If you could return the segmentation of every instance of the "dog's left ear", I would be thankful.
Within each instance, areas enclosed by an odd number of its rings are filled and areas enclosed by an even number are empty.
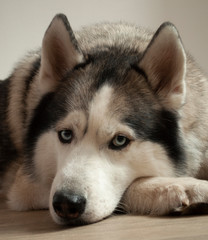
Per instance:
[[[40,87],[43,92],[49,92],[54,90],[59,83],[63,78],[67,71],[72,70],[75,66],[84,62],[84,57],[79,47],[76,39],[68,21],[65,15],[61,14],[57,14],[53,19],[47,30],[43,39],[41,54],[40,82]]]
[[[163,24],[162,24],[153,37],[150,43],[145,51],[143,56],[140,62],[139,61],[139,66],[146,74],[151,87],[161,102],[165,107],[170,109],[177,110],[182,106],[185,100],[185,96],[186,88],[185,84],[186,62],[186,57],[184,49],[178,32],[173,24],[168,22]]]

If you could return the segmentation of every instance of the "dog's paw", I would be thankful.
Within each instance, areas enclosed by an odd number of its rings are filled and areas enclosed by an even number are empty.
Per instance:
[[[168,214],[171,210],[178,209],[182,209],[185,207],[189,206],[190,203],[184,187],[178,184],[173,183],[166,186],[159,186],[154,189],[153,194],[153,202],[152,207],[149,213],[149,214],[154,215],[163,215]]]
[[[127,190],[124,195],[123,200],[123,205],[125,206],[125,210],[130,213],[135,214],[165,215],[176,212],[182,212],[187,209],[194,204],[202,203],[208,203],[208,181],[199,180],[192,178],[162,178],[156,177],[154,178],[146,178],[140,179],[134,182]]]

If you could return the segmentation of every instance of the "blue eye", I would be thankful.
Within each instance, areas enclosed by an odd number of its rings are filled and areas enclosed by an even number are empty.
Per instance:
[[[130,139],[129,139],[126,137],[122,135],[119,134],[115,136],[112,140],[109,145],[109,148],[113,150],[120,150],[124,148],[130,143]]]
[[[60,141],[63,143],[71,143],[71,142],[73,138],[73,132],[70,130],[62,130],[58,132],[58,136]]]

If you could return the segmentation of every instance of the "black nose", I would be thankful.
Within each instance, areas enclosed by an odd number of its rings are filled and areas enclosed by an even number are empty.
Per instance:
[[[69,191],[59,191],[55,193],[53,199],[53,207],[57,215],[62,218],[69,220],[74,220],[80,217],[84,211],[85,210],[86,202],[86,198],[82,196]]]

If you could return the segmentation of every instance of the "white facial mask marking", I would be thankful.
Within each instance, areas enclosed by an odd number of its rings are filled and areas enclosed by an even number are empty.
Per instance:
[[[50,197],[50,211],[55,221],[60,223],[60,220],[55,213],[52,207],[52,201],[54,193],[59,190],[69,190],[82,195],[87,199],[87,203],[85,211],[82,216],[83,221],[94,222],[106,217],[112,213],[119,202],[122,195],[131,182],[139,176],[147,174],[160,175],[160,172],[154,162],[156,157],[160,156],[160,166],[164,168],[171,169],[164,150],[157,144],[150,144],[150,151],[148,146],[141,147],[141,157],[138,153],[139,146],[142,146],[141,142],[137,141],[132,142],[128,149],[121,151],[113,151],[108,148],[108,142],[118,129],[124,130],[133,136],[133,131],[128,127],[122,124],[116,119],[110,115],[110,108],[111,97],[113,93],[113,89],[108,86],[104,86],[95,96],[91,104],[89,111],[89,118],[83,117],[83,113],[79,114],[76,111],[76,121],[81,124],[74,134],[78,137],[69,145],[60,143],[57,136],[58,167],[58,171],[52,185]],[[88,123],[86,135],[80,134],[80,129],[84,129]],[[73,112],[69,118],[69,122],[74,121]],[[73,126],[73,123],[68,123],[68,126]],[[146,171],[142,168],[145,164]],[[168,176],[173,173],[167,172]]]

